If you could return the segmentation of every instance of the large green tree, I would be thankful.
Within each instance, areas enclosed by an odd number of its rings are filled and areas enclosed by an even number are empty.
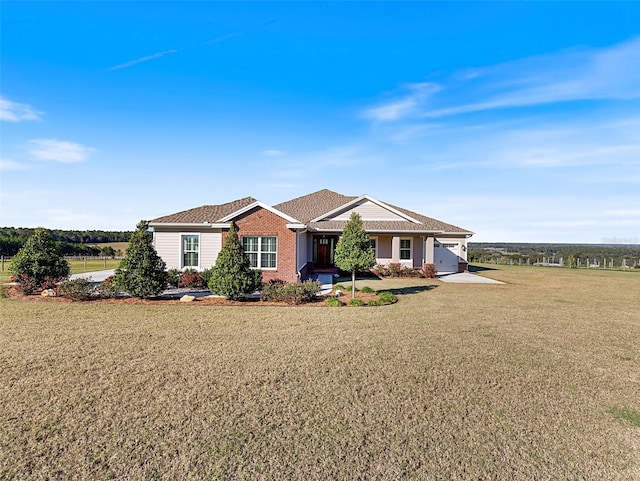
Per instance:
[[[212,292],[224,296],[228,299],[232,299],[236,300],[241,298],[246,294],[251,293],[260,288],[261,284],[262,274],[260,270],[252,270],[248,259],[240,242],[233,223],[226,239],[224,245],[219,253],[210,279],[208,285]]]
[[[165,263],[158,255],[153,245],[153,235],[148,231],[149,223],[141,220],[136,226],[137,230],[132,234],[124,257],[115,273],[114,281],[116,286],[134,297],[146,298],[156,296],[166,288],[167,276]]]
[[[356,272],[373,267],[376,261],[374,252],[371,246],[369,237],[364,230],[361,217],[354,211],[346,224],[341,237],[336,246],[334,258],[336,264],[341,270],[352,272],[352,297],[355,297],[355,286]]]
[[[29,294],[41,287],[48,281],[57,281],[68,278],[70,273],[69,265],[60,252],[52,238],[49,231],[43,228],[37,228],[13,258],[10,269],[15,276],[18,283],[25,289],[25,293]]]

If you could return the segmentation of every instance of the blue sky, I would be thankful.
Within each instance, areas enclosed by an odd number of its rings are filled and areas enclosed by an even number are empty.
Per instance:
[[[475,231],[474,241],[640,243],[640,2],[495,3],[427,2],[1,2],[0,226],[132,230],[137,222],[205,204],[215,204],[250,195],[272,205],[325,187],[349,195],[368,195]]]

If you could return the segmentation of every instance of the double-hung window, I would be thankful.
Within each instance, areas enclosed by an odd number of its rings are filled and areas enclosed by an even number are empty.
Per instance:
[[[182,235],[182,263],[183,267],[190,267],[195,268],[199,267],[199,235]]]
[[[403,260],[409,260],[412,258],[411,253],[411,240],[409,239],[401,239],[400,242],[400,259]]]
[[[265,269],[276,269],[277,265],[277,237],[273,236],[244,236],[242,239],[243,248],[252,268]]]

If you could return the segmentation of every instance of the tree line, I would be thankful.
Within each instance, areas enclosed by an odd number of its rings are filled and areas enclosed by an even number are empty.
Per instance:
[[[559,263],[561,258],[564,264],[572,261],[584,267],[593,262],[598,262],[607,266],[612,262],[615,267],[619,267],[626,263],[627,267],[634,267],[640,260],[640,245],[592,244],[583,245],[577,244],[512,243],[473,243],[468,244],[468,262],[507,264],[533,264],[538,262]]]
[[[86,255],[90,256],[105,255],[115,255],[115,252],[102,253],[100,248],[88,244],[92,244],[114,242],[130,242],[132,231],[75,230],[47,229],[50,235],[60,252],[64,255]],[[9,256],[14,256],[24,246],[26,242],[35,232],[36,228],[26,228],[0,227],[0,255]]]

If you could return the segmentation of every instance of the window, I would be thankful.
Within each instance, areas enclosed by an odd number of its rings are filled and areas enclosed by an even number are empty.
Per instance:
[[[244,236],[242,240],[243,247],[248,258],[252,268],[267,269],[275,269],[277,265],[277,237],[273,236],[265,236],[261,237],[255,236]]]
[[[183,267],[199,267],[199,235],[182,235],[182,245]]]
[[[376,258],[377,256],[377,238],[370,238],[370,247],[373,251]]]
[[[411,253],[411,240],[409,239],[401,239],[400,242],[400,259],[403,260],[409,260],[412,258]]]

